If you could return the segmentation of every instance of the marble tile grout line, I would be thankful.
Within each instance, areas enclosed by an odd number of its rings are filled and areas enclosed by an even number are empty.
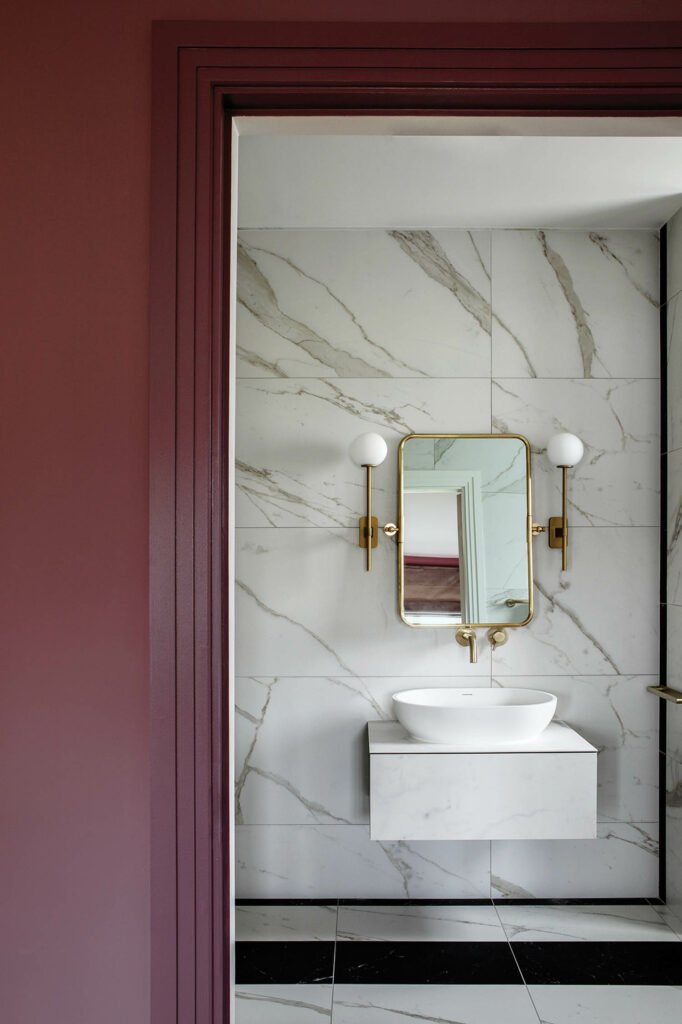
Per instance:
[[[500,925],[520,976],[522,980],[524,988],[527,994],[534,1011],[538,1018],[539,1024],[543,1024],[543,1022],[536,1005],[517,958],[512,944],[507,932],[504,922],[501,917],[496,903],[493,900],[493,905]]]

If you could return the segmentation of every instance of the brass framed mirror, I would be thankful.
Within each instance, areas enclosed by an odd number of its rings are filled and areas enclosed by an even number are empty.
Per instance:
[[[533,613],[531,473],[531,450],[527,438],[514,434],[410,434],[403,438],[399,446],[398,535],[399,612],[406,625],[420,628],[512,628],[527,625]]]

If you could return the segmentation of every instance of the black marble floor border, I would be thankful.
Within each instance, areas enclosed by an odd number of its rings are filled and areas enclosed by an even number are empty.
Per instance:
[[[682,945],[677,942],[597,942],[581,941],[523,942],[442,942],[292,941],[236,942],[236,980],[238,984],[370,984],[451,985],[466,984],[489,985],[589,985],[682,986]]]

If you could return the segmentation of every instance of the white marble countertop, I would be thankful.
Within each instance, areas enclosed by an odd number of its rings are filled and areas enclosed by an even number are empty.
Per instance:
[[[371,755],[388,754],[422,753],[426,754],[445,753],[596,753],[597,749],[569,726],[557,721],[551,722],[541,735],[533,741],[519,744],[501,745],[492,744],[467,747],[460,744],[454,745],[422,742],[411,738],[404,728],[397,722],[376,721],[368,723],[369,737],[369,751]]]

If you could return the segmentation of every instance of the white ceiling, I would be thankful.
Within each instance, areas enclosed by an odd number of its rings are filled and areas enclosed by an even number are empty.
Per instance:
[[[658,229],[682,206],[682,119],[650,119],[354,118],[252,118],[239,120],[239,225],[245,227],[347,228],[362,227],[530,227]]]

